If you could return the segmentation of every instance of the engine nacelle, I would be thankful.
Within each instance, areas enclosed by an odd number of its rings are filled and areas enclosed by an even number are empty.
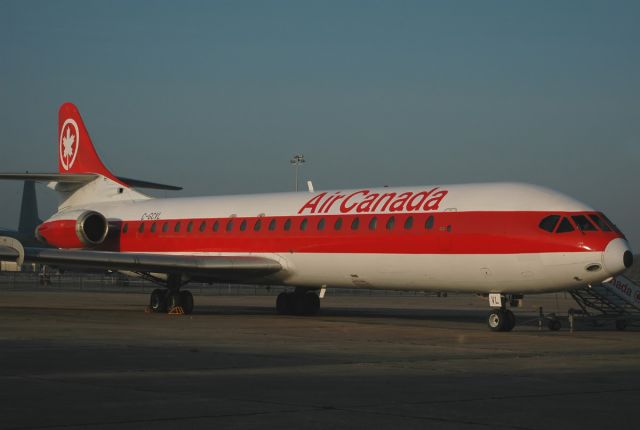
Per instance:
[[[36,231],[36,237],[40,240],[54,247],[71,249],[86,248],[94,247],[103,243],[108,235],[109,230],[109,226],[108,222],[104,216],[96,211],[86,210],[75,210],[56,214],[39,226]]]

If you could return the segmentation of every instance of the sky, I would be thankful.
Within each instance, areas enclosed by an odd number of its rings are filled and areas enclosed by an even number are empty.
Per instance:
[[[640,202],[638,198],[640,143],[640,1],[345,1],[16,1],[0,1],[0,172],[54,172],[57,167],[57,109],[65,100],[77,104],[104,164],[118,175],[184,186],[182,192],[157,192],[157,196],[215,195],[293,190],[294,172],[289,160],[298,152],[308,161],[301,169],[301,180],[312,179],[316,189],[341,189],[387,185],[431,185],[494,181],[520,181],[546,186],[570,195],[606,213],[627,235],[636,253],[640,248]],[[21,183],[1,182],[0,226],[17,227]],[[42,218],[54,213],[56,201],[54,192],[38,186]]]

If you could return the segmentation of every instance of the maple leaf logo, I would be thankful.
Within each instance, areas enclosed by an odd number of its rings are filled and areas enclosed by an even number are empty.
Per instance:
[[[70,128],[71,127],[67,128],[66,136],[63,136],[62,142],[64,147],[63,152],[63,157],[67,157],[67,162],[68,164],[68,159],[72,157],[73,153],[73,145],[75,141],[75,136],[70,134]]]
[[[61,128],[61,132],[59,140],[59,159],[61,166],[64,170],[68,170],[71,168],[75,161],[79,151],[79,142],[80,144],[79,130],[77,124],[73,119],[69,118],[64,123]]]

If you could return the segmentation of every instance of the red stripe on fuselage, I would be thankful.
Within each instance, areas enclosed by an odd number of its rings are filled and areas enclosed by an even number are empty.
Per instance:
[[[550,233],[539,228],[540,219],[550,214],[571,215],[576,213],[547,212],[441,212],[428,214],[326,215],[279,217],[262,217],[182,220],[128,221],[121,222],[119,236],[111,238],[103,248],[125,252],[171,252],[288,253],[368,253],[391,254],[493,254],[603,251],[611,239],[624,236],[614,232],[592,231],[584,232]],[[410,216],[413,220],[412,228],[404,229],[405,222]],[[369,225],[374,216],[377,220],[376,230],[370,230]],[[392,229],[387,229],[386,224],[391,217],[396,221]],[[431,228],[425,228],[425,224],[431,215],[434,221]],[[341,230],[334,229],[335,222],[342,218]],[[355,218],[359,220],[358,229],[351,229]],[[274,231],[268,228],[273,219],[277,223]],[[283,228],[288,219],[292,223],[289,231]],[[253,228],[259,219],[262,227],[257,231]],[[182,225],[179,232],[174,231],[177,221]],[[228,221],[234,222],[231,231],[227,231]],[[317,224],[324,219],[324,227],[321,231]],[[213,224],[218,221],[218,231],[213,231]],[[307,224],[305,231],[300,228],[305,219]],[[205,223],[204,231],[200,231],[201,222]],[[55,225],[48,225],[47,229],[55,229]],[[168,231],[162,230],[166,222]],[[62,221],[53,221],[46,224],[54,224]],[[193,227],[187,231],[190,221]],[[144,231],[139,231],[143,223]]]

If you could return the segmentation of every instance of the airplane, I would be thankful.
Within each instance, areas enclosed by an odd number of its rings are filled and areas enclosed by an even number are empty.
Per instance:
[[[32,246],[43,246],[35,239],[35,233],[36,229],[43,221],[39,218],[35,186],[34,180],[24,180],[23,191],[21,203],[21,209],[19,217],[18,230],[0,228],[0,236],[15,238],[20,241],[23,245]]]
[[[493,331],[510,331],[516,326],[515,314],[509,309],[526,295],[569,290],[608,280],[632,265],[634,256],[624,235],[604,214],[575,199],[547,188],[521,183],[493,183],[384,188],[203,197],[152,198],[133,188],[156,184],[117,177],[100,161],[76,105],[65,103],[59,108],[58,173],[32,174],[1,174],[0,179],[25,179],[45,181],[63,198],[56,213],[37,227],[37,238],[54,249],[43,249],[7,244],[0,248],[0,258],[21,259],[48,264],[111,269],[152,280],[163,286],[150,293],[150,307],[155,313],[180,308],[189,315],[194,309],[193,295],[182,287],[192,281],[219,281],[294,287],[276,296],[277,314],[310,315],[318,313],[325,288],[362,288],[474,293],[489,297],[488,327]]]

